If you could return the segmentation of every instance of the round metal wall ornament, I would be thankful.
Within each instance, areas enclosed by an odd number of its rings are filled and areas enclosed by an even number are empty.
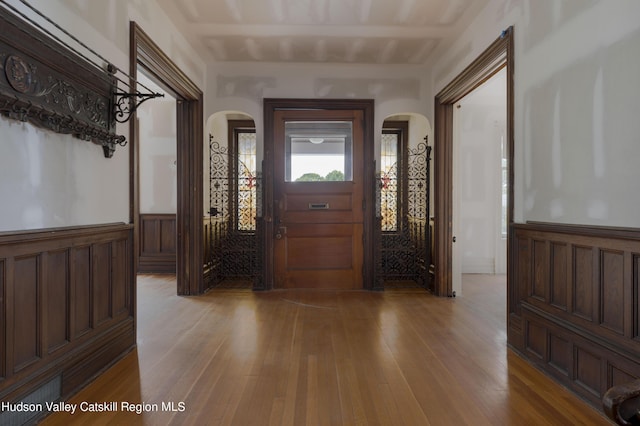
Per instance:
[[[20,56],[11,55],[7,57],[5,64],[5,73],[8,82],[15,91],[22,93],[26,93],[31,90],[33,82],[33,74],[28,64]]]

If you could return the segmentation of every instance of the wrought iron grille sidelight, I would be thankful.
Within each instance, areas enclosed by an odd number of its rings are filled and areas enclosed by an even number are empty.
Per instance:
[[[262,260],[263,246],[261,242],[261,210],[262,188],[261,176],[256,167],[255,133],[247,133],[239,137],[234,149],[230,150],[216,142],[210,134],[209,153],[210,164],[209,217],[205,224],[206,265],[209,287],[221,286],[227,283],[250,282],[253,289],[262,289],[264,281],[262,277]]]
[[[402,145],[400,140],[401,134],[396,132],[382,134],[381,153],[380,159],[381,163],[381,168],[379,181],[381,230],[384,232],[394,232],[398,230],[398,220],[401,215],[403,202],[401,189],[403,185],[403,180],[401,176],[403,172],[403,163],[401,153],[401,149]]]
[[[376,201],[376,231],[377,251],[375,288],[382,289],[391,283],[404,286],[417,286],[432,290],[432,285],[429,272],[431,261],[431,254],[429,218],[430,159],[431,148],[426,142],[419,144],[416,148],[407,150],[406,167],[402,163],[384,164],[386,158],[382,158],[382,170],[377,174]]]

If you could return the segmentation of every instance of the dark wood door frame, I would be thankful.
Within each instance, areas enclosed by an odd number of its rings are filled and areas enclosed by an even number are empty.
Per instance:
[[[274,280],[273,255],[274,249],[273,245],[274,227],[273,219],[274,215],[274,178],[273,174],[274,164],[274,114],[276,110],[287,109],[348,110],[359,110],[363,111],[364,173],[364,195],[363,256],[363,281],[365,289],[371,289],[374,281],[374,259],[373,232],[375,208],[375,173],[374,144],[374,100],[330,99],[264,99],[264,161],[263,165],[264,195],[263,213],[264,223],[264,267],[265,289],[273,289]]]
[[[452,193],[453,185],[453,118],[454,104],[486,81],[505,66],[507,75],[507,110],[506,125],[508,160],[508,194],[507,219],[508,223],[507,240],[507,282],[509,282],[511,267],[510,263],[511,253],[511,225],[513,221],[513,189],[514,109],[514,56],[513,27],[509,27],[475,60],[435,96],[434,165],[434,179],[435,250],[434,257],[436,294],[442,296],[452,296],[452,268],[453,234],[452,227],[453,205]]]
[[[181,295],[195,295],[203,292],[202,216],[203,212],[203,93],[133,20],[130,24],[130,76],[137,78],[138,65],[143,68],[176,96],[177,100],[177,250],[177,293]],[[133,265],[137,270],[139,243],[139,215],[140,211],[139,198],[140,189],[139,176],[140,153],[137,138],[135,115],[130,122],[130,222],[134,224],[134,254]]]

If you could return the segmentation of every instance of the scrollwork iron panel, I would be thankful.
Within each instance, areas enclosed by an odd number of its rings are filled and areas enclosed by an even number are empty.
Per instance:
[[[388,171],[377,174],[376,203],[377,224],[376,237],[378,251],[376,266],[377,275],[374,288],[383,289],[385,282],[393,281],[412,282],[416,285],[428,289],[433,289],[428,269],[431,262],[429,218],[429,198],[430,161],[431,147],[422,142],[416,148],[408,150],[408,159],[405,172],[407,193],[399,193],[405,200],[398,200],[395,192],[386,189],[400,188],[402,172],[397,170],[394,174]],[[401,211],[394,231],[393,223],[387,219],[395,214],[389,211],[394,206],[404,205],[406,201],[406,211]],[[395,200],[388,199],[395,196]]]
[[[392,232],[398,230],[398,217],[401,210],[399,200],[401,193],[399,185],[401,178],[399,174],[403,171],[399,168],[399,154],[398,149],[400,145],[399,133],[387,133],[382,135],[381,160],[380,185],[380,213],[382,231]]]
[[[227,148],[222,146],[210,136],[210,166],[209,221],[207,241],[209,242],[207,265],[210,279],[209,287],[218,286],[226,280],[251,280],[254,289],[262,289],[264,281],[261,276],[262,269],[261,218],[261,205],[262,181],[260,173],[255,170],[250,170],[243,162],[231,157]]]

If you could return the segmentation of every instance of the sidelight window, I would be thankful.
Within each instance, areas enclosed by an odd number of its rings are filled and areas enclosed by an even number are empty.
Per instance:
[[[380,209],[382,232],[397,232],[399,228],[399,223],[403,208],[403,187],[406,183],[402,177],[405,173],[404,166],[405,139],[407,131],[407,126],[406,122],[385,122],[382,134],[381,150],[380,157]]]
[[[231,171],[233,184],[232,189],[235,193],[232,198],[235,225],[236,230],[243,231],[256,231],[257,203],[257,159],[256,136],[255,127],[243,126],[241,122],[230,121],[230,133],[233,138],[232,145],[232,167]]]
[[[380,183],[382,231],[397,231],[398,225],[398,162],[399,135],[397,132],[383,131],[381,150],[381,174]]]

